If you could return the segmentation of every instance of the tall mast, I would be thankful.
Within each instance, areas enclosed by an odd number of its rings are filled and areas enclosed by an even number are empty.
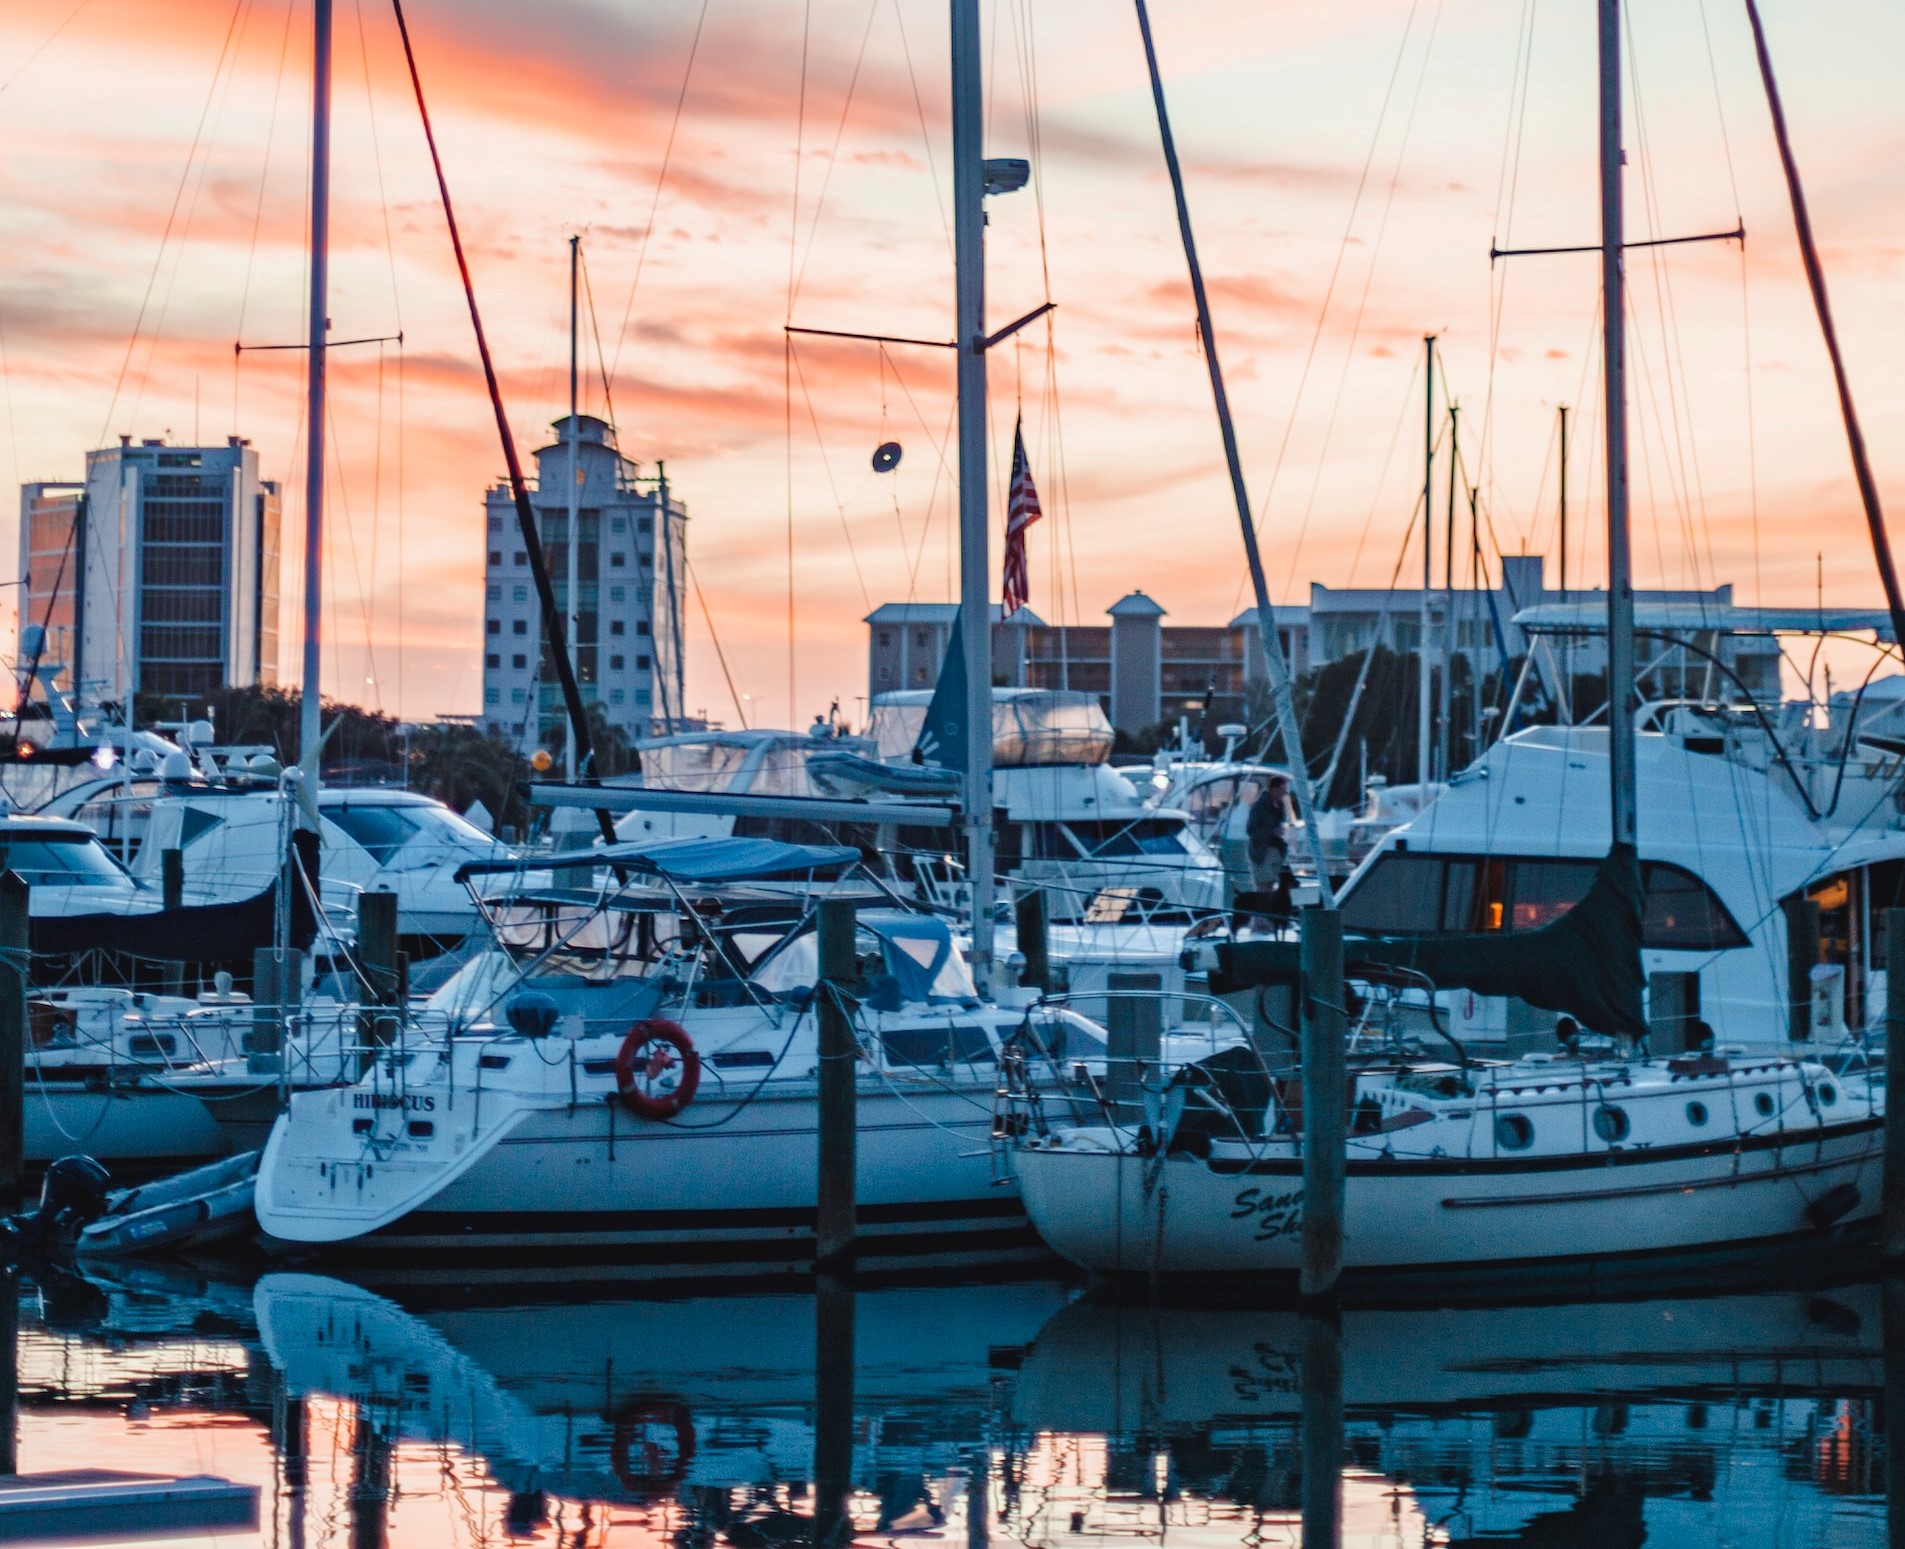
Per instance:
[[[1426,371],[1424,435],[1422,587],[1420,592],[1418,630],[1417,781],[1424,793],[1430,781],[1431,713],[1432,679],[1429,649],[1432,564],[1434,437],[1435,335],[1425,336]]]
[[[1559,482],[1558,587],[1563,604],[1568,601],[1568,405],[1560,405],[1558,409],[1559,423]]]
[[[1453,664],[1458,646],[1453,564],[1455,551],[1454,538],[1456,527],[1456,491],[1459,463],[1459,405],[1452,403],[1450,411],[1451,453],[1449,464],[1445,529],[1444,567],[1444,623],[1442,633],[1442,676],[1438,697],[1440,778],[1447,780],[1453,771],[1454,734]]]
[[[569,241],[570,250],[569,411],[568,436],[566,610],[570,637],[579,659],[581,652],[579,625],[579,444],[578,297],[579,235],[572,235]],[[570,723],[567,727],[565,767],[569,780],[579,779],[582,773],[577,767],[575,727]],[[600,681],[599,660],[595,680]]]
[[[301,800],[313,828],[316,824],[319,757],[324,467],[326,451],[326,370],[328,313],[328,233],[330,153],[332,0],[314,0],[313,112],[309,276],[307,443],[303,661],[300,731]]]
[[[1620,0],[1599,0],[1600,177],[1602,224],[1603,330],[1608,551],[1608,651],[1607,712],[1609,736],[1612,837],[1615,846],[1637,847],[1633,610],[1629,540],[1624,361],[1624,297],[1620,45]]]
[[[958,455],[961,553],[961,620],[967,687],[964,811],[967,873],[971,891],[973,970],[982,991],[989,986],[993,941],[994,843],[992,824],[992,721],[989,540],[986,425],[987,407],[984,276],[984,185],[979,0],[951,0],[950,19],[956,308]]]
[[[1135,0],[1162,147],[1171,184],[1205,358],[1256,607],[1260,650],[1273,700],[1285,760],[1308,839],[1321,897],[1326,906],[1334,905],[1321,824],[1295,710],[1290,674],[1276,627],[1219,358],[1203,275],[1197,254],[1181,168],[1170,123],[1145,0]]]

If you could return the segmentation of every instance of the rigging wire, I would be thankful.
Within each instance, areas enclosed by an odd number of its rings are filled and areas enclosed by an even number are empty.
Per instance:
[[[286,0],[284,26],[281,38],[277,77],[274,85],[271,109],[267,119],[265,143],[260,165],[257,197],[255,203],[244,277],[241,284],[233,356],[233,411],[232,434],[238,434],[240,422],[240,372],[243,353],[241,347],[262,223],[262,214],[286,71],[289,41],[296,0]]]
[[[694,571],[691,563],[684,554],[684,569],[701,609],[722,673],[743,729],[748,729],[747,714],[743,700],[736,687],[713,617],[697,575]]]
[[[788,270],[783,337],[784,415],[784,443],[786,498],[785,527],[788,727],[797,725],[795,525],[793,439],[793,335],[785,330],[792,325],[801,201],[801,174],[804,161],[805,110],[810,62],[812,0],[804,0],[793,185],[788,244]]]
[[[0,82],[0,92],[4,92],[17,82],[25,72],[67,29],[88,6],[92,0],[78,0],[77,4],[68,13],[28,54],[7,78]]]
[[[616,374],[627,337],[635,302],[655,224],[659,204],[671,165],[673,152],[711,0],[702,0],[695,25],[644,228],[622,320],[613,361],[605,370],[605,379]]]

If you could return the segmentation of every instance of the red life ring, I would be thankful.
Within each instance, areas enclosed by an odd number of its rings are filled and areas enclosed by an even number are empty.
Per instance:
[[[636,1400],[632,1402],[614,1417],[610,1459],[611,1468],[626,1490],[643,1499],[651,1499],[683,1481],[695,1456],[696,1440],[691,1413],[678,1402],[662,1399]]]
[[[636,1115],[658,1120],[672,1118],[690,1103],[697,1091],[702,1061],[685,1030],[677,1023],[663,1019],[646,1019],[633,1024],[616,1057],[616,1080],[622,1102]]]

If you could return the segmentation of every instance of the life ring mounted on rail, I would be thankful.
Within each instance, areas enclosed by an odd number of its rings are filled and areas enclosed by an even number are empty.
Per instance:
[[[690,1104],[697,1090],[701,1071],[701,1059],[685,1029],[675,1022],[660,1018],[635,1021],[619,1049],[615,1064],[618,1091],[623,1104],[637,1116],[660,1120],[670,1119]]]

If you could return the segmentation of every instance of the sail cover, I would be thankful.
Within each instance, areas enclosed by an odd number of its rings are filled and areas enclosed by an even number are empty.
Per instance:
[[[1345,936],[1344,951],[1348,972],[1377,967],[1409,969],[1422,974],[1439,989],[1466,989],[1482,995],[1514,997],[1540,1009],[1573,1016],[1588,1030],[1637,1036],[1648,1031],[1643,1008],[1644,975],[1641,956],[1643,893],[1637,856],[1633,846],[1615,845],[1602,862],[1586,895],[1556,921],[1531,931],[1456,933],[1405,937]],[[1298,945],[1288,941],[1220,944],[1210,982],[1213,994],[1295,981],[1298,969]]]

